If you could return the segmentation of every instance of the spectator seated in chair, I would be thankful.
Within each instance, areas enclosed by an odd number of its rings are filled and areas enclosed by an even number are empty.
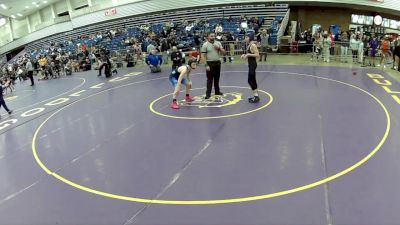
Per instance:
[[[80,70],[80,65],[78,61],[78,60],[75,59],[72,64],[74,71],[75,72],[79,72]]]
[[[72,64],[70,60],[68,60],[64,66],[64,69],[65,73],[67,76],[72,75],[72,69],[73,71],[72,66]]]
[[[84,71],[90,71],[91,69],[91,62],[89,58],[90,57],[86,57],[86,60],[83,62],[82,67]]]
[[[156,73],[161,72],[162,57],[156,54],[157,52],[154,48],[151,52],[151,53],[146,59],[146,64],[149,66],[152,73]]]
[[[109,57],[105,54],[101,54],[101,56],[99,60],[99,72],[98,76],[102,76],[102,71],[104,67],[104,73],[106,77],[110,77],[112,75],[111,73],[111,69],[112,65]]]
[[[127,65],[128,69],[130,67],[134,67],[135,65],[135,63],[134,58],[132,54],[128,52],[126,56]]]

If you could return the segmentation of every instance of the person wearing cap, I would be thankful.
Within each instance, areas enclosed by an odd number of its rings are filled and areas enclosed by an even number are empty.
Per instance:
[[[201,49],[203,62],[205,62],[206,71],[207,77],[207,86],[205,99],[209,99],[211,96],[212,87],[214,82],[215,95],[223,96],[223,94],[220,90],[220,84],[219,86],[221,66],[220,56],[225,54],[225,50],[220,42],[215,40],[215,32],[210,32],[207,36],[207,41],[203,45]]]

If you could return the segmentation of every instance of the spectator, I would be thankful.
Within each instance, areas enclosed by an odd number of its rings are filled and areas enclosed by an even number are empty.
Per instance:
[[[156,47],[152,41],[147,47],[147,51],[146,51],[149,56]]]
[[[221,24],[218,24],[215,29],[215,34],[216,32],[217,36],[221,34],[223,31],[223,26],[222,28]]]
[[[200,59],[200,55],[201,55],[199,50],[195,48],[192,48],[192,50],[189,54],[189,58],[192,59],[192,58],[196,59],[196,62],[199,63]]]
[[[390,52],[390,43],[389,38],[388,36],[384,36],[386,37],[382,38],[381,45],[380,44],[382,54],[381,55],[381,60],[380,65],[377,66],[383,65],[381,66],[384,68],[386,68],[386,66],[385,64],[388,59]]]
[[[152,73],[156,73],[161,72],[161,69],[162,59],[157,53],[155,49],[153,49],[149,56],[146,59],[146,63],[149,67]]]
[[[261,48],[260,57],[259,61],[261,62],[264,57],[264,61],[266,61],[267,57],[267,53],[269,44],[269,36],[266,29],[264,29],[263,28],[262,33],[260,36],[261,41],[260,42]]]
[[[182,53],[178,51],[177,47],[175,46],[173,46],[172,49],[171,57],[172,63],[173,61],[172,68],[173,70],[181,66],[182,66],[182,59],[183,61]]]
[[[34,70],[31,60],[27,59],[26,62],[26,68],[28,75],[26,76],[30,79],[31,83],[31,86],[34,86],[34,81],[33,74]]]
[[[163,38],[161,42],[160,51],[161,49],[164,64],[168,64],[168,60],[169,48],[169,44],[167,39],[165,38]]]
[[[330,60],[330,55],[331,43],[331,39],[330,34],[329,36],[327,32],[326,31],[323,35],[322,44],[323,52],[324,62],[328,62],[329,64]]]
[[[341,56],[340,60],[341,62],[345,62],[347,63],[348,50],[349,46],[349,41],[347,32],[342,32],[342,33],[339,38],[340,43],[341,47],[340,53],[341,51]]]
[[[352,52],[353,63],[356,63],[357,61],[358,55],[358,51],[360,42],[359,37],[358,35],[353,34],[350,39],[350,48]]]

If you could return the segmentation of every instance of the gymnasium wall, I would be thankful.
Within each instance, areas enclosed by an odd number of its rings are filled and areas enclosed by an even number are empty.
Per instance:
[[[11,41],[12,39],[11,33],[9,32],[10,28],[10,24],[8,21],[4,26],[0,27],[0,35],[1,33],[0,40],[0,45],[4,45]]]
[[[40,13],[33,13],[35,14],[31,14],[29,17],[30,24],[31,28],[31,31],[35,31],[37,29],[35,29],[40,23],[41,25],[41,17]]]
[[[26,21],[26,19],[22,20],[19,20],[11,19],[12,22],[14,39],[16,39],[20,38],[29,34],[28,29],[28,25]]]
[[[54,9],[56,13],[56,14],[65,13],[63,12],[68,12],[68,8],[67,4],[65,0],[61,1],[60,1],[54,4]]]

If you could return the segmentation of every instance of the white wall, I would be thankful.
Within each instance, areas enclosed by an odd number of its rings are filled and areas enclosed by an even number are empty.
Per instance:
[[[56,13],[56,15],[61,13],[66,12],[68,11],[68,7],[66,1],[67,0],[62,0],[54,4],[54,8]]]
[[[98,4],[108,4],[112,2],[112,0],[92,0],[92,3],[93,5]]]
[[[3,45],[11,41],[12,39],[11,33],[9,32],[10,28],[10,24],[7,22],[4,26],[0,27],[0,44]]]
[[[35,13],[30,15],[29,14],[29,18],[32,31],[35,31],[35,27],[41,23],[40,19],[39,14]]]
[[[72,30],[72,23],[70,22],[65,22],[63,23],[55,24],[47,27],[43,29],[30,33],[30,34],[23,37],[5,45],[0,48],[0,54],[3,54],[14,49],[24,45],[33,41],[34,40],[39,40],[46,37],[50,35],[67,32]]]
[[[53,19],[52,14],[52,10],[50,6],[46,7],[40,10],[40,14],[42,19],[42,22],[46,22],[54,20]]]
[[[72,7],[73,9],[86,5],[88,5],[88,1],[86,0],[70,0],[71,2]]]
[[[14,39],[16,39],[20,38],[29,34],[28,29],[28,25],[26,20],[24,19],[20,20],[12,19],[11,21],[13,28]]]

